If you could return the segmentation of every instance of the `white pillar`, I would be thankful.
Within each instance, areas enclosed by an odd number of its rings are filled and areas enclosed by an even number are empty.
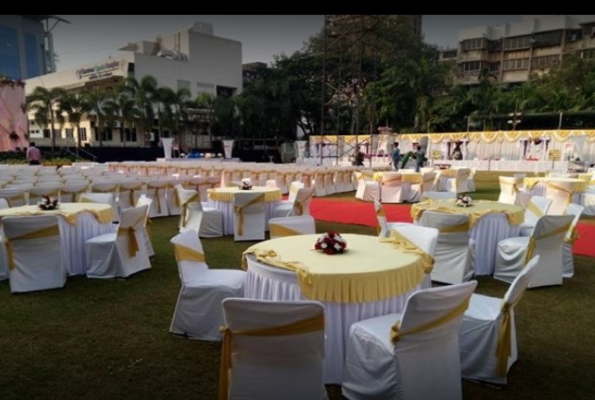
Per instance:
[[[173,138],[161,138],[162,146],[164,151],[164,155],[165,159],[169,159],[172,158],[172,146]]]
[[[233,139],[231,140],[222,140],[224,149],[224,155],[226,159],[232,158],[232,152],[234,140]]]

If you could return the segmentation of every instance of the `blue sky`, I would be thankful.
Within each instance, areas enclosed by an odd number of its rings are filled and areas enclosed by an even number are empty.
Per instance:
[[[197,21],[213,23],[215,35],[242,42],[244,63],[259,61],[270,63],[276,55],[284,53],[289,55],[300,49],[307,40],[322,29],[324,21],[324,15],[122,15],[59,15],[71,24],[60,22],[52,29],[55,51],[59,57],[57,67],[59,71],[102,60],[110,56],[115,57],[123,53],[117,50],[130,42],[136,42],[142,40],[153,40],[159,35],[168,35]],[[445,47],[457,45],[458,30],[485,25],[499,25],[520,20],[521,15],[424,15],[422,29],[427,42]]]

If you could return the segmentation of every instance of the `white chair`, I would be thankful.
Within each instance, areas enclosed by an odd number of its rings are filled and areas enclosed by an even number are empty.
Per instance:
[[[456,193],[452,192],[430,191],[426,191],[421,194],[421,201],[430,200],[456,200],[457,196]]]
[[[405,241],[405,247],[411,250],[411,244],[417,249],[413,251],[420,251],[423,258],[426,258],[428,264],[433,267],[435,254],[438,242],[439,233],[438,229],[434,228],[405,223],[395,223],[392,227],[389,235],[392,241]],[[429,269],[421,286],[423,288],[428,288],[432,286],[431,279],[431,272]]]
[[[261,240],[265,240],[265,230],[266,224],[264,195],[263,193],[247,191],[239,191],[233,194],[233,203],[235,216],[234,229],[234,241]]]
[[[119,182],[118,206],[120,210],[133,207],[136,205],[138,200],[142,194],[144,185],[142,181],[138,180],[124,180]]]
[[[110,279],[115,278],[125,278],[141,271],[151,269],[151,264],[145,243],[145,237],[143,233],[148,205],[124,209],[121,214],[121,220],[116,232],[108,233],[89,239],[85,242],[87,265],[86,275],[90,278]]]
[[[548,210],[552,203],[552,200],[546,197],[540,196],[532,196],[525,192],[519,192],[515,201],[525,208],[523,223],[519,227],[519,236],[530,236],[537,222],[540,217],[547,214]],[[527,195],[529,199],[527,202]]]
[[[437,174],[433,171],[429,171],[427,172],[422,172],[422,182],[416,184],[412,184],[410,190],[408,202],[419,202],[422,198],[423,193],[428,192],[435,191],[435,182]],[[451,193],[449,192],[437,192],[440,193]]]
[[[508,288],[503,298],[492,297],[474,293],[471,298],[469,306],[464,315],[459,333],[462,378],[498,385],[507,385],[507,374],[511,367],[517,360],[518,356],[516,327],[514,311],[539,265],[540,256],[534,256],[516,277]]]
[[[32,187],[29,191],[29,204],[35,205],[42,200],[43,196],[49,196],[56,199],[59,199],[60,191],[61,186],[62,186],[61,182],[42,182],[44,183],[39,183]]]
[[[111,194],[111,203],[115,217],[119,215],[118,201],[119,191],[119,183],[115,180],[109,180],[107,181],[102,179],[93,182],[90,186],[90,192],[94,194]]]
[[[591,178],[594,179],[590,181],[582,195],[584,208],[585,206],[584,214],[592,216],[595,215],[595,178]]]
[[[435,228],[439,231],[438,240],[434,256],[434,266],[431,273],[431,281],[438,282],[449,284],[461,283],[470,280],[474,274],[474,260],[475,242],[470,238],[469,217],[463,214],[452,214],[430,211],[425,211],[422,215],[419,221],[419,225]]]
[[[5,245],[5,257],[10,289],[11,293],[26,292],[62,288],[66,284],[67,272],[62,260],[60,232],[58,218],[54,215],[36,215],[34,216],[5,217],[2,219],[3,237]]]
[[[474,181],[477,170],[477,168],[469,168],[470,170],[469,177],[468,177],[466,182],[467,188],[467,192],[475,192],[476,190],[475,179]]]
[[[355,196],[355,198],[363,201],[367,201],[371,202],[377,199],[380,200],[380,186],[379,182],[373,180],[373,171],[366,171],[354,171],[355,176],[357,181],[357,186]]]
[[[444,186],[445,190],[458,194],[468,192],[469,190],[467,183],[470,176],[471,172],[470,168],[457,168],[455,177],[449,177],[444,180]]]
[[[159,179],[152,179],[146,182],[146,186],[145,195],[153,200],[153,202],[149,212],[150,218],[161,217],[169,215],[166,197],[166,193],[167,181]]]
[[[176,191],[181,207],[181,211],[179,225],[180,232],[191,229],[197,232],[199,237],[208,238],[223,237],[223,213],[218,209],[211,207],[204,207],[200,198],[200,193],[196,190],[185,189],[178,185]]]
[[[301,216],[295,216],[271,218],[268,222],[269,230],[270,239],[281,237],[316,233],[315,219],[310,215],[303,215]]]
[[[0,198],[5,199],[8,203],[10,207],[14,207],[21,206],[29,204],[29,189],[22,187],[6,187],[4,188],[0,188]]]
[[[145,217],[145,221],[144,225],[145,229],[142,232],[144,239],[147,252],[150,258],[155,255],[155,254],[151,239],[151,233],[150,228],[151,220],[149,216],[149,211],[153,200],[143,195],[141,195],[137,200],[134,207],[138,207],[146,205],[147,207],[147,211]]]
[[[515,204],[517,193],[519,192],[518,181],[516,177],[503,176],[499,176],[499,183],[500,191],[499,195],[498,202],[510,204]]]
[[[291,203],[287,202],[275,206],[273,213],[273,217],[282,217],[295,216],[310,215],[310,206],[312,198],[314,195],[314,187],[302,187],[298,189],[298,190],[294,199]]]
[[[2,209],[9,208],[10,206],[8,202],[5,198],[0,198],[0,209]]]
[[[219,398],[229,400],[251,399],[266,400],[324,400],[328,398],[323,379],[325,345],[324,306],[319,302],[306,300],[298,301],[275,301],[229,298],[222,301],[225,323],[220,375]]]
[[[351,325],[347,344],[342,393],[350,400],[370,399],[435,400],[462,400],[462,387],[460,363],[459,328],[470,298],[477,285],[476,280],[465,283],[447,286],[423,289],[413,293],[407,300],[403,312],[362,320]]]
[[[514,237],[501,240],[498,244],[493,277],[498,280],[511,283],[525,266],[528,261],[535,255],[540,255],[541,259],[540,264],[528,286],[530,288],[545,286],[559,285],[563,284],[562,267],[562,249],[563,241],[572,223],[574,215],[546,215],[539,218],[530,237]]]
[[[400,172],[383,172],[380,184],[380,198],[382,203],[403,203],[405,197],[403,187],[402,176]]]
[[[60,203],[71,203],[78,202],[80,195],[89,191],[89,183],[86,181],[79,180],[81,181],[65,181],[62,185],[60,189]]]
[[[567,207],[573,200],[572,188],[574,183],[572,182],[566,182],[558,181],[554,182],[548,181],[546,184],[546,190],[545,197],[551,199],[552,203],[547,212],[548,215],[564,215]]]
[[[398,222],[388,222],[384,208],[378,200],[374,200],[374,205],[378,224],[377,228],[378,236],[382,238],[388,237],[392,228],[396,226],[405,224],[412,225],[408,223]]]
[[[239,269],[210,269],[206,262],[203,248],[200,240],[197,231],[190,229],[182,232],[171,239],[174,249],[181,285],[175,309],[170,326],[170,332],[193,339],[212,341],[221,341],[221,336],[219,329],[224,323],[221,301],[229,297],[243,297],[246,272]]]
[[[281,200],[275,208],[274,213],[275,217],[282,217],[286,216],[290,213],[293,208],[294,202],[300,188],[304,188],[304,183],[300,181],[291,181],[289,188],[289,194],[286,200]]]
[[[576,229],[576,226],[585,208],[579,204],[570,203],[567,208],[566,215],[573,215],[574,217],[567,233],[564,239],[562,250],[563,272],[563,278],[572,278],[574,275],[574,268],[572,247],[578,236]]]

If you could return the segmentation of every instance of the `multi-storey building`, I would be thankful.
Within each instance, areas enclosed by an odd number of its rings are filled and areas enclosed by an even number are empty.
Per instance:
[[[160,87],[169,87],[175,91],[181,88],[189,89],[192,98],[203,92],[218,96],[231,96],[239,93],[243,90],[242,73],[242,44],[238,41],[214,36],[213,27],[210,23],[195,22],[194,24],[167,36],[159,36],[154,40],[141,41],[136,43],[130,43],[119,50],[125,52],[120,56],[41,76],[26,81],[26,91],[29,95],[38,85],[47,89],[60,88],[74,91],[96,86],[113,87],[127,77],[134,77],[139,81],[146,76],[155,77]],[[61,131],[57,135],[57,144],[94,146],[100,141],[93,116],[85,115],[80,124],[82,140],[78,143],[74,127],[68,123],[63,126],[54,126]],[[130,145],[148,145],[156,141],[155,130],[142,136],[117,126],[104,135],[103,146],[122,146],[125,141]],[[29,117],[29,135],[37,144],[45,145],[50,142],[49,127],[36,125],[33,115]],[[202,128],[199,133],[206,135],[200,141],[201,146],[209,147],[208,133]],[[161,131],[163,137],[171,136],[172,132]]]
[[[0,15],[0,75],[17,80],[22,80],[31,78],[55,71],[51,30],[47,25],[51,20],[54,24],[64,20],[56,16],[46,15]]]
[[[548,16],[523,16],[521,21],[497,26],[483,26],[459,30],[457,55],[456,59],[457,71],[455,82],[459,84],[477,84],[482,72],[486,70],[501,83],[517,83],[527,81],[531,73],[543,73],[563,62],[565,55],[576,54],[582,57],[592,57],[595,53],[595,15],[550,15]],[[452,49],[442,51],[441,59],[445,60],[452,59]]]

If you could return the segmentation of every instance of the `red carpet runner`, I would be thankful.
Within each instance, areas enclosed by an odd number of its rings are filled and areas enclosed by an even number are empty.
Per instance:
[[[311,213],[315,219],[330,222],[347,223],[374,227],[377,225],[373,202],[367,202],[347,201],[313,198],[311,204]],[[579,239],[574,243],[573,250],[573,254],[595,257],[595,225],[584,223],[578,223]],[[388,221],[395,222],[412,222],[409,205],[397,204],[383,204]]]

